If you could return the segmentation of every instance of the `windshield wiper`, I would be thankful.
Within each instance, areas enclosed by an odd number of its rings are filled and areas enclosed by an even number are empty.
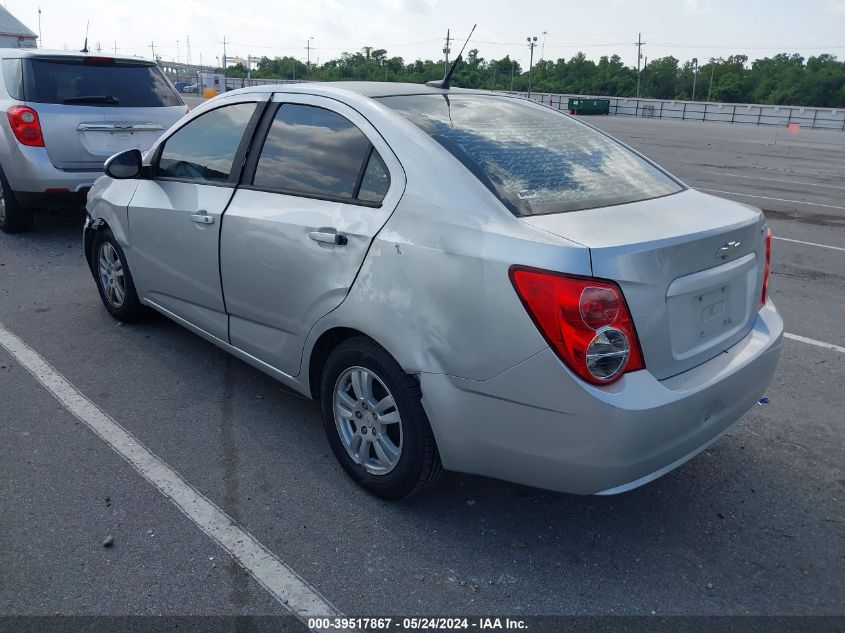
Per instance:
[[[119,99],[111,95],[81,95],[83,96],[70,97],[63,99],[63,104],[86,103],[102,103],[115,105],[119,104]]]

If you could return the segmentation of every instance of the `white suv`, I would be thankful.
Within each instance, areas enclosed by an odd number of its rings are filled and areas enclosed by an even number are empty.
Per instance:
[[[104,160],[117,152],[134,148],[145,150],[188,110],[178,93],[154,62],[137,58],[34,49],[0,49],[3,79],[0,83],[0,105],[7,116],[0,124],[0,227],[5,232],[25,231],[32,226],[34,208],[84,208],[86,192],[102,173]]]

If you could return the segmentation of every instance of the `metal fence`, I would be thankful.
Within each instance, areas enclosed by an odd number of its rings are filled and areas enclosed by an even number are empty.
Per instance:
[[[569,98],[588,99],[606,99],[610,101],[610,115],[685,120],[751,124],[755,125],[786,126],[793,124],[810,129],[845,131],[845,108],[822,108],[810,107],[678,101],[560,94],[532,93],[530,98],[554,108],[567,110]]]

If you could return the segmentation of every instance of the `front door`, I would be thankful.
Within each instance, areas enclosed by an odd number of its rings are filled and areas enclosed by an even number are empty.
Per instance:
[[[157,148],[151,166],[152,178],[141,181],[129,207],[129,232],[134,254],[133,273],[139,296],[220,339],[227,340],[227,319],[220,282],[218,248],[222,216],[232,198],[252,130],[259,115],[257,101],[253,99],[223,105],[198,115],[176,131]]]

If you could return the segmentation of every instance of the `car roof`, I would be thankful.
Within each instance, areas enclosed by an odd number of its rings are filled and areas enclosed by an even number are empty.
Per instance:
[[[94,52],[84,53],[80,51],[55,50],[31,48],[0,48],[0,58],[54,58],[82,59],[87,57],[94,58],[104,58],[141,64],[156,64],[153,61],[145,58],[125,55],[116,55],[106,52]]]
[[[246,87],[238,90],[238,92],[262,93],[277,92],[307,93],[317,89],[321,92],[331,92],[335,91],[356,93],[370,98],[392,96],[431,94],[482,93],[486,91],[457,88],[444,89],[431,87],[424,84],[393,82],[334,81],[336,82],[310,82],[267,84]]]
[[[246,87],[225,93],[229,95],[236,93],[317,93],[331,95],[356,94],[366,97],[372,98],[409,95],[418,95],[479,94],[499,94],[488,91],[458,88],[443,89],[415,83],[387,82],[338,81],[334,82],[307,82],[276,84],[266,84]]]

